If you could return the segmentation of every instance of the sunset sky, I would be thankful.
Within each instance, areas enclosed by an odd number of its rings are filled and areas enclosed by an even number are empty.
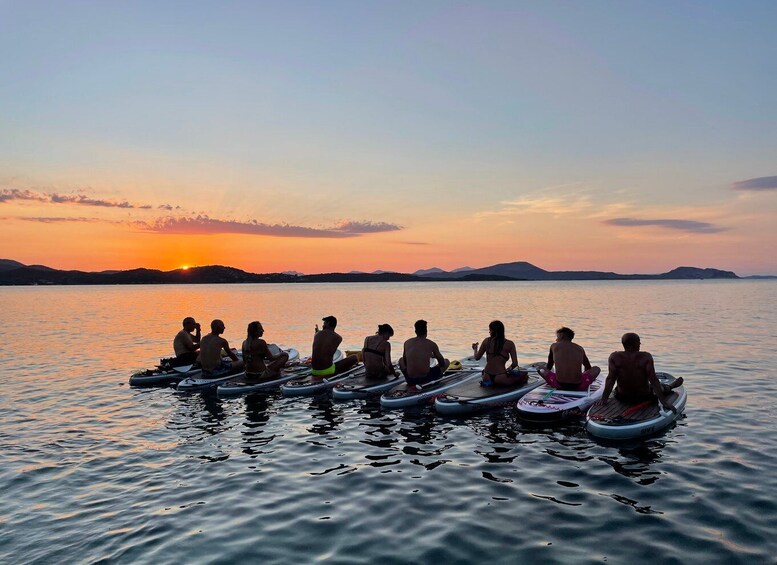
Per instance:
[[[0,0],[0,257],[65,269],[95,270],[223,264],[253,272],[445,269],[525,260],[545,269],[659,273],[682,265],[726,269],[741,275],[777,273],[777,2],[519,2],[378,2],[157,2]]]

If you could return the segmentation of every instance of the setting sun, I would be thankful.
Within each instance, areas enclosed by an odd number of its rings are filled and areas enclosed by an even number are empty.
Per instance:
[[[190,267],[188,265],[184,265],[180,268],[183,270],[188,270]]]

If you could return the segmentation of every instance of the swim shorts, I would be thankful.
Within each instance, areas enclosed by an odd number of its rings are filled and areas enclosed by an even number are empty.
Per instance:
[[[555,372],[549,371],[545,371],[545,379],[552,387],[563,390],[570,390],[585,391],[595,379],[591,374],[590,370],[581,374],[581,383],[578,385],[571,383],[560,383],[557,379]]]
[[[333,364],[329,367],[324,369],[314,369],[310,372],[312,376],[321,376],[321,377],[334,375],[336,370],[335,364]]]
[[[407,377],[406,380],[407,384],[412,385],[420,385],[425,384],[432,381],[440,379],[442,377],[442,373],[439,365],[438,365],[430,369],[429,373],[425,376],[421,377]]]
[[[210,371],[203,369],[202,374],[203,378],[217,378],[225,375],[231,371],[232,367],[232,360],[228,358],[222,358],[220,366]]]

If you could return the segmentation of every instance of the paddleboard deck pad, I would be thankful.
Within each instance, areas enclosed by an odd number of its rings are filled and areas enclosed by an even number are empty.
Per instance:
[[[196,378],[189,377],[179,382],[177,386],[177,390],[186,392],[200,390],[209,389],[233,379],[246,375],[242,366],[238,369],[232,369],[222,372],[217,372],[213,375],[207,377],[202,374]]]
[[[361,371],[353,377],[337,384],[332,390],[332,395],[334,399],[343,400],[365,398],[381,394],[404,382],[405,378],[400,372],[396,375],[392,374],[378,379],[372,378],[367,378],[366,371]],[[398,371],[398,365],[394,365],[395,370]]]
[[[303,378],[308,376],[311,370],[309,366],[303,365],[291,365],[283,368],[279,377],[271,379],[261,379],[249,378],[246,373],[238,377],[218,385],[217,392],[218,396],[232,396],[276,388],[290,380]]]
[[[484,410],[511,405],[521,397],[540,386],[546,381],[535,372],[529,372],[527,380],[516,379],[517,384],[512,386],[502,385],[481,386],[481,381],[475,379],[466,381],[451,388],[435,399],[435,409],[440,414],[460,416],[469,414]]]
[[[380,399],[381,405],[386,408],[399,408],[433,402],[435,397],[443,393],[449,389],[466,381],[479,379],[483,373],[480,369],[464,369],[457,371],[447,372],[442,378],[422,385],[410,385],[406,383],[400,384],[382,395]]]
[[[519,399],[517,403],[518,414],[521,419],[529,422],[544,423],[551,423],[561,421],[565,419],[583,416],[590,406],[602,397],[605,375],[601,372],[585,391],[572,391],[557,389],[552,387],[546,383],[536,388]]]
[[[605,439],[632,439],[646,436],[659,432],[676,420],[682,413],[686,404],[687,396],[684,386],[679,386],[671,391],[665,398],[675,407],[677,413],[663,409],[655,398],[638,404],[627,404],[611,397],[605,405],[597,401],[589,410],[587,416],[586,429],[593,436]],[[671,384],[677,379],[668,373],[657,373],[656,375],[662,384]]]

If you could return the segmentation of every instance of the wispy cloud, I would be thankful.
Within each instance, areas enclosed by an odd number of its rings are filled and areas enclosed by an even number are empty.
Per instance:
[[[17,189],[2,189],[0,192],[0,203],[15,201],[30,201],[55,204],[65,204],[126,209],[135,209],[146,210],[154,208],[149,204],[144,204],[132,203],[125,200],[120,201],[95,198],[82,194],[62,194],[54,192],[49,193]]]
[[[17,217],[16,219],[33,222],[46,223],[55,223],[78,222],[105,222],[106,220],[97,218],[79,217]]]
[[[602,221],[604,224],[625,227],[633,227],[656,226],[674,230],[697,233],[719,233],[727,230],[728,228],[717,226],[711,223],[692,220],[674,219],[647,219],[625,218],[615,218]]]
[[[731,188],[738,190],[762,191],[767,190],[777,190],[777,176],[770,176],[766,177],[761,177],[749,179],[732,183]]]
[[[202,235],[209,234],[236,234],[259,235],[278,237],[319,238],[343,238],[356,237],[362,234],[400,230],[402,226],[380,222],[342,221],[333,228],[315,228],[285,224],[268,224],[255,221],[242,221],[217,219],[202,215],[194,217],[166,217],[153,222],[135,222],[135,225],[141,229],[158,233]]]

